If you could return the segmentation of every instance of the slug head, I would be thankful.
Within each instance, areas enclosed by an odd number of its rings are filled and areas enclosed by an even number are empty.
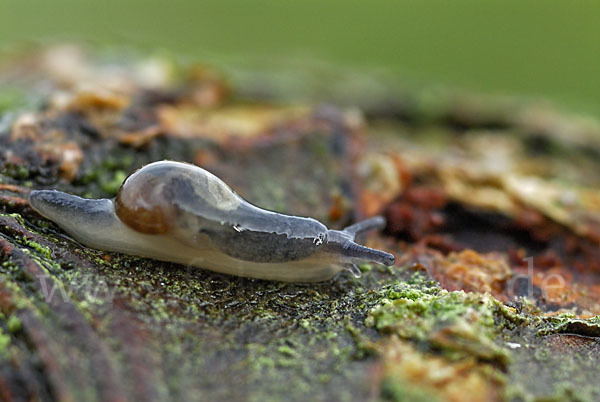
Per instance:
[[[328,230],[328,237],[327,248],[332,252],[341,256],[345,263],[352,265],[359,262],[368,261],[390,266],[395,263],[395,258],[392,254],[379,250],[370,248],[356,243],[355,237],[365,232],[376,229],[380,229],[384,227],[386,223],[384,217],[377,216],[372,218],[361,221],[353,225],[346,227],[343,231],[333,230]]]

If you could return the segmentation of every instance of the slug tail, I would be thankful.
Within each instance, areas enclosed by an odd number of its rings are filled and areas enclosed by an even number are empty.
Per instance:
[[[74,213],[76,214],[86,209],[87,200],[81,198],[70,194],[54,190],[32,190],[29,194],[29,202],[31,207],[39,213],[44,216],[55,221],[68,218],[68,216]]]
[[[112,223],[114,215],[114,210],[112,206],[112,201],[105,199],[95,200],[82,198],[77,196],[54,190],[32,190],[29,195],[29,202],[31,207],[40,214],[56,223],[68,232],[75,232],[86,231],[93,232],[98,229]]]

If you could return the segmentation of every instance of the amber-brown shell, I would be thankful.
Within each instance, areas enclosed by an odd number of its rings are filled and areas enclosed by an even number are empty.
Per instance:
[[[198,224],[197,219],[219,223],[222,227],[225,221],[232,225],[237,222],[230,222],[232,211],[237,210],[243,201],[223,182],[217,177],[195,165],[170,161],[159,161],[145,166],[133,173],[124,181],[114,202],[116,214],[122,222],[136,231],[147,234],[163,234],[169,232],[174,228],[193,227],[193,233],[202,229]],[[253,206],[253,211],[263,211]]]
[[[138,232],[149,234],[160,234],[167,233],[175,221],[175,207],[165,197],[163,192],[164,186],[164,178],[159,175],[147,174],[142,168],[129,176],[122,185],[114,202],[116,214],[122,222]]]

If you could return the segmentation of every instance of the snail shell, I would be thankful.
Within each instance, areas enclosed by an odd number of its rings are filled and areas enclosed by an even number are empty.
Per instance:
[[[31,206],[42,215],[55,222],[77,241],[92,248],[129,254],[200,267],[223,273],[256,278],[287,281],[318,281],[330,279],[343,268],[356,270],[355,263],[369,261],[393,266],[395,256],[354,243],[355,234],[385,226],[384,218],[376,217],[360,222],[341,231],[331,230],[315,219],[282,214],[258,208],[241,198],[216,176],[197,166],[181,162],[163,161],[149,164],[130,175],[123,183],[115,199],[86,199],[54,190],[33,190],[29,196]]]

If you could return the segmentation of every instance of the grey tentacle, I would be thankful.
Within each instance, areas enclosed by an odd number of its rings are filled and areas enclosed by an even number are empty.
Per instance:
[[[348,257],[352,257],[366,260],[389,266],[393,265],[395,262],[395,258],[392,254],[379,250],[373,249],[353,242],[353,241],[349,241],[342,245],[342,254]]]
[[[350,234],[354,237],[360,234],[371,230],[382,229],[386,226],[386,219],[382,216],[376,216],[371,218],[367,219],[361,221],[346,227],[343,231]]]

